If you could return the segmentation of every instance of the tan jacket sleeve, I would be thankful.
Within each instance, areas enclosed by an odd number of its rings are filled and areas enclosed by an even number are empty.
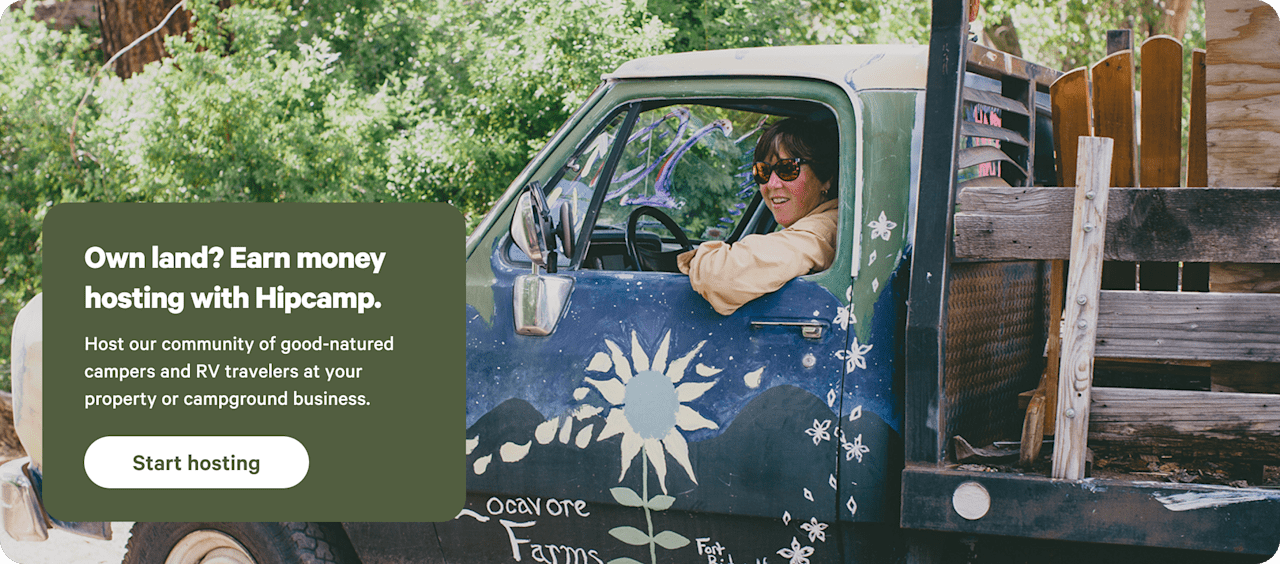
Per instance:
[[[750,235],[731,245],[720,241],[702,243],[698,248],[677,256],[680,271],[689,275],[692,289],[700,294],[722,315],[730,315],[747,302],[778,289],[795,277],[829,268],[833,261],[837,222],[837,203],[833,200],[821,205],[808,215],[782,231],[763,235]]]

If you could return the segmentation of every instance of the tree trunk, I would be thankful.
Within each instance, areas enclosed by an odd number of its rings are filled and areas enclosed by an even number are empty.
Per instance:
[[[1160,32],[1171,36],[1185,44],[1186,40],[1186,29],[1190,13],[1193,6],[1193,0],[1170,0],[1167,5],[1167,8],[1162,19]]]
[[[179,0],[97,0],[101,27],[103,56],[109,59],[142,35],[158,25]],[[191,27],[190,12],[184,8],[178,10],[162,29],[141,42],[115,61],[115,70],[118,76],[126,79],[143,69],[145,64],[159,60],[167,55],[163,47],[164,37],[186,33]]]

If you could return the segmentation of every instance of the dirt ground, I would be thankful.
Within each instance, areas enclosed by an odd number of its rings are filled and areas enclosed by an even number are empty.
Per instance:
[[[112,541],[105,541],[87,538],[57,530],[51,530],[49,540],[42,542],[27,542],[15,541],[0,529],[0,549],[4,550],[0,557],[0,564],[118,564],[123,560],[132,522],[112,523]]]

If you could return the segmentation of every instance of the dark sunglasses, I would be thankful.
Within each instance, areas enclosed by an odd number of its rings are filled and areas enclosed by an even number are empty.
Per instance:
[[[776,173],[780,180],[787,181],[792,181],[799,177],[801,164],[812,164],[813,161],[800,157],[795,158],[780,160],[772,164],[758,161],[753,164],[752,172],[755,182],[762,185],[768,183],[771,175]]]

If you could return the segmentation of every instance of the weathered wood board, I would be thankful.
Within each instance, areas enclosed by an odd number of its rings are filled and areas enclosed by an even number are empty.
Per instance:
[[[1080,137],[1078,147],[1078,163],[1071,237],[1071,268],[1068,273],[1067,295],[1080,297],[1065,308],[1064,317],[1065,326],[1059,370],[1057,412],[1051,474],[1056,479],[1079,479],[1084,478],[1094,354],[1097,341],[1095,333],[1099,311],[1099,295],[1102,273],[1102,249],[1106,231],[1100,228],[1107,216],[1108,193],[1113,151],[1113,139],[1098,137]]]
[[[1170,188],[1138,189],[1112,188],[1110,198],[1105,256],[1109,260],[1134,260],[1258,263],[1280,263],[1280,188],[1222,188],[1216,189]],[[955,256],[963,258],[1052,260],[1068,258],[1073,192],[1070,188],[965,188],[958,197],[959,210],[955,217]]]
[[[1280,159],[1276,159],[1276,147],[1280,147],[1280,23],[1273,8],[1260,0],[1216,0],[1206,4],[1207,47],[1206,98],[1209,185],[1217,187],[1244,186],[1280,186]]]
[[[1280,395],[1113,388],[1098,387],[1092,390],[1088,439],[1091,446],[1100,447],[1116,446],[1182,456],[1273,460],[1280,459]]]
[[[1280,296],[1264,294],[1240,294],[1181,292],[1143,292],[1107,291],[1102,293],[1098,321],[1096,354],[1101,357],[1280,362]]]

